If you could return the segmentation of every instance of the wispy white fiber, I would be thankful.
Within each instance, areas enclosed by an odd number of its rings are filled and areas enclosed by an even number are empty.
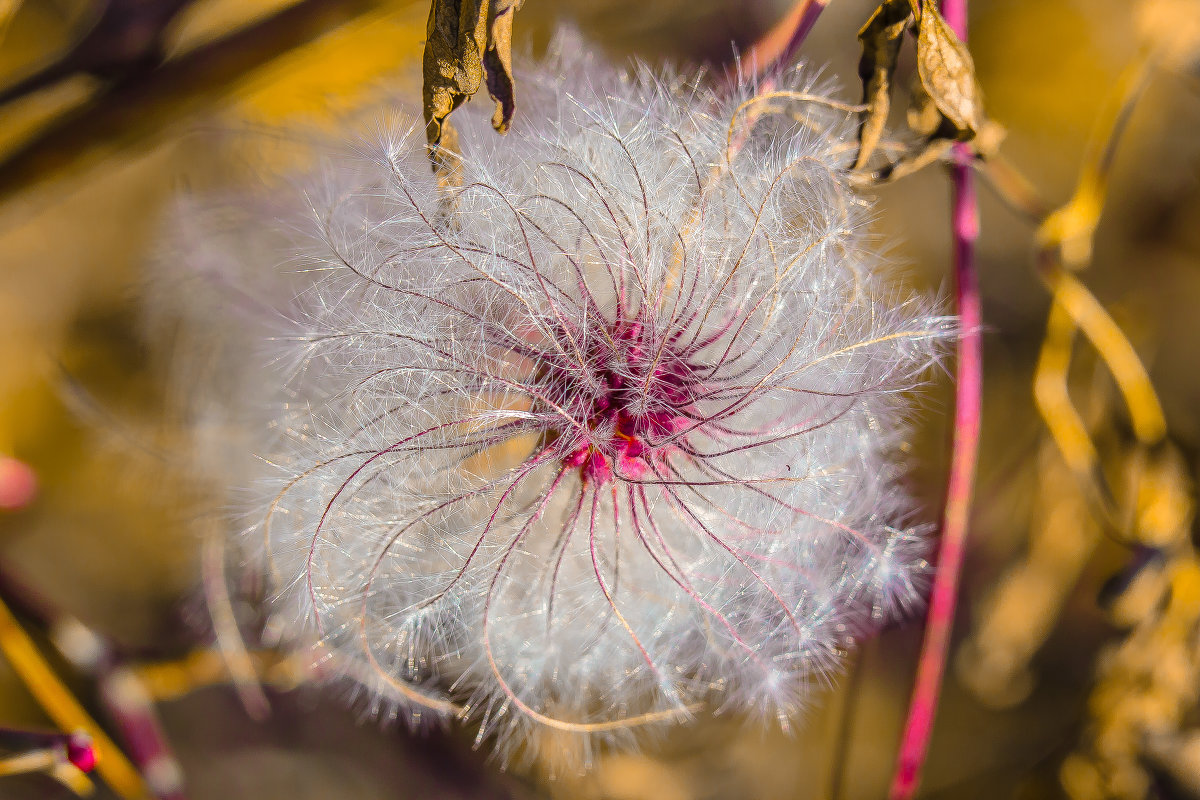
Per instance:
[[[851,643],[918,602],[926,549],[893,466],[909,390],[920,384],[951,327],[925,300],[909,299],[883,276],[865,233],[866,210],[843,173],[851,131],[845,115],[818,101],[785,95],[737,114],[750,88],[725,99],[686,80],[616,70],[586,56],[558,57],[519,75],[520,113],[508,137],[493,135],[481,110],[455,116],[462,140],[462,185],[448,205],[429,170],[419,125],[395,126],[350,156],[336,156],[284,204],[305,208],[285,233],[268,212],[232,217],[188,236],[179,259],[228,301],[222,312],[199,321],[233,336],[237,375],[223,401],[231,407],[262,406],[259,494],[244,541],[259,549],[276,597],[275,614],[296,642],[321,639],[348,673],[405,713],[470,715],[509,749],[542,730],[582,741],[617,736],[638,723],[687,718],[701,707],[744,711],[790,724]],[[793,71],[783,89],[820,94]]]

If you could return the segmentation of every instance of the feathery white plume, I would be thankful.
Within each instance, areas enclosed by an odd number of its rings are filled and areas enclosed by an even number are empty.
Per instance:
[[[417,710],[471,713],[509,744],[540,728],[575,734],[617,734],[635,723],[678,718],[704,703],[789,720],[801,710],[810,686],[837,667],[843,647],[917,601],[924,547],[890,460],[902,431],[903,392],[917,385],[952,326],[920,300],[899,300],[866,244],[863,201],[851,193],[844,170],[851,127],[794,71],[783,77],[785,89],[745,107],[750,87],[725,98],[687,81],[619,71],[583,56],[555,59],[520,76],[521,111],[508,137],[492,135],[480,112],[460,111],[462,185],[449,205],[430,172],[418,127],[389,136],[368,152],[332,160],[306,190],[307,221],[266,247],[262,231],[272,220],[248,219],[196,237],[186,255],[192,268],[252,277],[281,270],[296,297],[282,303],[255,289],[230,300],[226,326],[236,332],[257,315],[276,327],[274,362],[255,362],[250,342],[238,342],[243,371],[257,377],[240,402],[282,383],[260,451],[271,486],[256,509],[253,533],[296,639],[322,639],[352,675]]]

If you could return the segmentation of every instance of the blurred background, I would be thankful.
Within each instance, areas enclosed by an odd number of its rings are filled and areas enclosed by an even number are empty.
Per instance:
[[[884,797],[922,636],[918,619],[863,644],[846,674],[790,736],[725,716],[655,734],[637,754],[605,755],[590,775],[548,780],[548,765],[502,773],[459,727],[412,736],[403,725],[359,724],[363,708],[344,687],[271,689],[271,716],[253,721],[217,673],[183,669],[172,684],[167,667],[209,646],[211,625],[200,586],[203,490],[189,483],[167,388],[168,352],[145,330],[139,306],[147,264],[171,197],[185,187],[219,188],[253,166],[211,146],[255,129],[334,130],[348,112],[398,100],[419,114],[420,64],[428,5],[422,0],[115,0],[138,25],[116,25],[90,0],[0,0],[0,87],[24,88],[0,105],[0,456],[13,455],[37,474],[38,496],[24,508],[0,512],[0,592],[19,615],[83,702],[102,719],[107,689],[55,654],[64,637],[39,617],[70,615],[102,638],[123,663],[160,665],[137,685],[151,692],[190,798],[379,798],[846,799]],[[981,185],[980,267],[986,328],[983,443],[955,641],[921,798],[1200,797],[1200,719],[1193,709],[1200,686],[1200,592],[1189,582],[1193,543],[1191,502],[1200,438],[1200,8],[1195,0],[973,0],[970,43],[990,115],[1008,131],[1000,151],[1007,166],[1025,176],[1048,209],[1068,201],[1083,166],[1089,135],[1133,63],[1155,54],[1115,155],[1090,264],[1078,275],[1129,336],[1161,399],[1169,434],[1149,448],[1138,445],[1119,393],[1094,352],[1080,343],[1069,369],[1071,396],[1096,446],[1099,472],[1126,524],[1107,524],[1046,433],[1032,389],[1051,299],[1034,266],[1036,222]],[[616,59],[720,64],[764,34],[792,5],[786,0],[528,0],[516,21],[517,51],[537,53],[564,18]],[[936,165],[880,189],[876,225],[892,259],[912,285],[950,296],[949,183]],[[859,100],[857,31],[874,7],[864,0],[832,0],[801,51],[802,59],[838,81],[848,102]],[[944,375],[923,399],[909,480],[935,519],[945,479],[952,384]],[[53,728],[6,658],[0,657],[0,727]],[[0,779],[0,798],[67,798],[73,794],[42,774]],[[916,66],[905,50],[896,83],[907,88]],[[42,87],[21,86],[23,79],[56,62]],[[165,761],[157,785],[172,785],[178,776]]]

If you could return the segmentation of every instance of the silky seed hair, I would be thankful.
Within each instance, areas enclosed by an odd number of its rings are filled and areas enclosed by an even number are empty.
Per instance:
[[[330,668],[362,686],[382,714],[471,717],[502,758],[568,739],[585,760],[598,740],[626,741],[633,728],[685,719],[704,709],[739,711],[791,725],[855,640],[918,605],[926,571],[924,533],[897,481],[907,410],[953,328],[928,299],[908,295],[887,278],[865,227],[870,210],[846,180],[853,131],[844,111],[799,70],[786,72],[768,96],[745,84],[723,95],[684,77],[612,68],[567,39],[554,57],[519,72],[520,110],[508,136],[491,133],[481,102],[458,112],[460,186],[446,190],[431,173],[419,124],[393,122],[325,161],[319,171],[213,217],[214,197],[182,204],[170,269],[182,308],[209,343],[220,377],[189,393],[207,421],[226,412],[252,462],[203,444],[231,491],[252,491],[238,537],[271,589],[276,627],[294,647],[320,646]],[[202,440],[228,425],[198,426]]]

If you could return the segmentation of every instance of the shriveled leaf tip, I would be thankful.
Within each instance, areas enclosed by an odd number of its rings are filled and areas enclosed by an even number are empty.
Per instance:
[[[972,138],[982,127],[984,120],[980,91],[975,74],[973,61],[967,48],[942,17],[935,2],[924,2],[919,20],[917,35],[917,59],[918,71],[923,88],[947,121],[951,123],[964,139]]]
[[[871,15],[857,35],[863,47],[859,65],[859,74],[863,84],[863,102],[867,109],[862,118],[859,131],[860,146],[854,169],[860,169],[865,166],[878,145],[884,131],[890,108],[892,80],[903,35],[912,15],[912,9],[906,0],[885,0]]]
[[[459,106],[478,91],[486,79],[487,90],[497,107],[493,120],[494,129],[502,133],[508,129],[515,108],[511,50],[513,18],[524,0],[433,0],[427,24],[427,38],[423,59],[423,107],[427,138],[435,168],[440,171],[446,163],[436,155],[437,148],[453,148],[453,140],[445,135],[449,126],[448,117]]]
[[[969,51],[940,13],[936,0],[883,0],[857,34],[863,48],[858,70],[863,84],[863,102],[866,107],[859,124],[859,149],[852,169],[864,176],[865,184],[891,181],[950,156],[949,142],[971,142],[974,156],[986,159],[997,151],[1004,129],[987,118],[983,108],[982,95]],[[915,38],[918,73],[906,119],[910,131],[921,136],[921,143],[883,167],[867,175],[864,171],[883,139],[891,106],[893,84],[898,55],[906,32]]]

